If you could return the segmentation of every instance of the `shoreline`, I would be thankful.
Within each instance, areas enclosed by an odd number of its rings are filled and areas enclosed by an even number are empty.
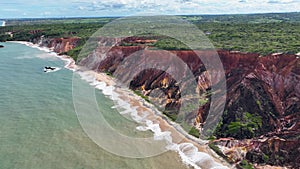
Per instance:
[[[175,148],[167,149],[178,153],[183,163],[187,165],[196,168],[200,168],[199,166],[204,169],[213,168],[230,168],[234,167],[228,163],[221,157],[216,154],[213,150],[208,147],[208,141],[204,140],[198,139],[188,134],[180,125],[173,122],[166,117],[150,103],[146,102],[145,100],[138,96],[133,93],[130,89],[124,88],[115,88],[116,82],[114,78],[109,76],[104,73],[101,73],[93,71],[86,71],[82,70],[70,56],[57,54],[51,49],[46,47],[42,47],[37,44],[34,44],[30,42],[18,41],[8,41],[10,42],[17,43],[21,44],[44,51],[48,53],[55,53],[55,57],[59,58],[65,62],[65,68],[78,73],[82,78],[85,76],[91,76],[95,79],[87,82],[94,87],[101,90],[104,95],[113,96],[114,92],[120,95],[120,99],[129,104],[129,111],[135,109],[137,114],[136,115],[137,117],[141,117],[145,116],[144,112],[147,112],[146,120],[154,122],[152,124],[158,125],[161,131],[157,131],[150,126],[146,126],[148,130],[152,130],[154,137],[158,134],[169,132],[171,138],[172,146],[176,145]],[[187,155],[184,151],[186,149],[192,149],[194,154]],[[106,94],[104,90],[106,86],[114,89]],[[106,85],[104,88],[96,87],[101,83]],[[208,162],[212,166],[206,166]],[[204,156],[199,160],[199,156]],[[201,165],[197,163],[205,163]],[[86,79],[82,79],[86,81]]]

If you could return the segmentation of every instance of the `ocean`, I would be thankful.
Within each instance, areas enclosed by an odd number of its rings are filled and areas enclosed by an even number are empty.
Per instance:
[[[74,75],[72,71],[64,68],[65,62],[54,56],[55,54],[36,49],[20,44],[8,42],[9,43],[0,43],[6,47],[0,49],[0,115],[0,169],[51,169],[55,168],[64,169],[170,169],[180,169],[189,168],[183,162],[177,152],[173,151],[169,151],[153,157],[145,158],[127,158],[110,153],[99,146],[89,138],[82,128],[75,112],[72,97],[72,77],[80,75]],[[115,127],[123,133],[129,135],[133,133],[142,137],[148,137],[153,134],[149,131],[136,131],[138,124],[125,118],[113,107],[114,103],[98,89],[95,92],[97,102],[108,122],[115,124]],[[44,66],[52,66],[62,68],[58,71],[49,73],[42,72]],[[82,80],[82,83],[92,88],[88,83]]]

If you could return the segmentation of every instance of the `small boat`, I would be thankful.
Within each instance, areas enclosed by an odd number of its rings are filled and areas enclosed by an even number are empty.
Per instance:
[[[50,72],[54,72],[60,70],[60,68],[47,66],[45,67],[44,68],[44,72],[46,73]]]

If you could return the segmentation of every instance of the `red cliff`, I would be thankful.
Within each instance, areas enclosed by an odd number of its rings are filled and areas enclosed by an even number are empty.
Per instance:
[[[260,137],[267,138],[265,141],[258,139],[244,143],[247,148],[245,158],[254,163],[261,163],[299,167],[300,141],[299,142],[300,124],[300,61],[296,55],[286,54],[280,54],[264,56],[259,56],[258,54],[234,52],[220,50],[218,53],[224,67],[226,77],[227,93],[227,98],[224,113],[220,124],[215,133],[216,137],[233,137],[240,140]],[[175,55],[187,65],[188,69],[183,67],[179,69],[183,71],[178,76],[186,77],[189,69],[198,83],[195,90],[198,94],[207,98],[208,102],[203,104],[198,110],[189,112],[188,121],[198,126],[205,122],[210,105],[210,97],[209,93],[212,87],[209,80],[209,75],[203,63],[193,51],[165,51],[144,49],[144,46],[116,46],[111,48],[106,46],[102,46],[97,48],[94,52],[87,57],[81,60],[80,64],[96,71],[107,72],[114,74],[120,80],[127,83],[131,89],[139,90],[145,95],[149,95],[154,103],[164,110],[166,114],[172,117],[177,114],[181,104],[181,90],[178,84],[183,84],[180,86],[188,86],[190,82],[174,78],[170,74],[163,70],[163,66],[175,62],[166,55]],[[244,118],[246,112],[260,119],[259,125],[255,125],[255,133],[251,129],[235,133],[228,132],[229,124],[238,120]],[[209,59],[214,51],[195,51],[205,59]],[[141,69],[146,62],[149,65],[156,65],[147,69]],[[177,73],[176,67],[168,67],[167,71],[173,71]],[[129,56],[138,59],[130,60],[126,60]],[[262,154],[269,159],[267,160],[262,160]],[[219,76],[217,71],[213,76]],[[142,49],[144,53],[139,53]],[[222,141],[218,144],[222,145]]]
[[[53,49],[53,51],[60,54],[63,53],[67,52],[73,49],[79,44],[80,40],[81,39],[76,37],[60,38],[49,38],[51,39],[40,37],[42,38],[35,39],[34,38],[33,43],[40,44],[42,46],[44,46]]]

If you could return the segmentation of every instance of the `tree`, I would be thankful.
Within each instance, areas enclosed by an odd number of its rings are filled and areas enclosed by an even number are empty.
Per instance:
[[[247,112],[246,111],[243,115],[242,119],[238,118],[237,117],[237,121],[233,122],[231,122],[228,126],[227,134],[237,138],[240,139],[247,138],[251,138],[255,136],[255,131],[262,127],[262,120],[260,116],[256,116],[251,114]]]

